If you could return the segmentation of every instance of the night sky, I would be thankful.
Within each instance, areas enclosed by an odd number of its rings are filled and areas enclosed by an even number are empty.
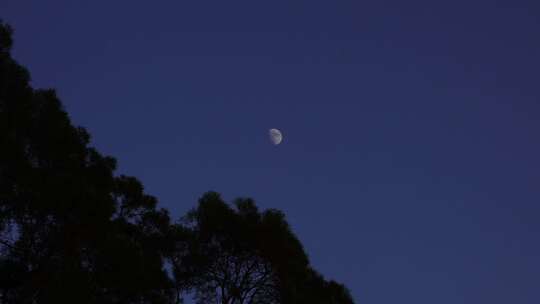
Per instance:
[[[379,1],[85,1],[1,0],[0,17],[15,28],[13,56],[31,71],[33,87],[55,87],[74,123],[86,127],[93,136],[93,146],[119,160],[119,173],[137,176],[175,219],[186,213],[206,190],[216,190],[229,200],[239,197],[253,197],[261,208],[283,209],[314,264],[325,276],[347,284],[358,304],[540,303],[540,1]],[[270,128],[282,129],[284,142],[274,147],[267,136]]]

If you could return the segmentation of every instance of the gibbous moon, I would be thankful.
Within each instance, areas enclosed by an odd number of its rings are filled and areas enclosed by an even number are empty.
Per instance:
[[[269,135],[271,142],[275,145],[279,145],[281,142],[283,138],[282,133],[277,129],[270,129],[269,131]]]

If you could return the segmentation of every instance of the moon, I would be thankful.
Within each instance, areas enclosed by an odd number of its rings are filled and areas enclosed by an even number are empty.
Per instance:
[[[272,129],[269,130],[269,137],[271,141],[274,145],[278,145],[282,142],[283,136],[280,130],[272,128]]]

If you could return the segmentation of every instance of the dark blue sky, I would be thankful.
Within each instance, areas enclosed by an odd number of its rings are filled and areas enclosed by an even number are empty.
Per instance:
[[[15,28],[14,57],[31,70],[34,87],[55,87],[75,123],[89,128],[96,148],[119,159],[120,172],[137,176],[176,218],[195,205],[197,198],[207,190],[220,191],[227,200],[241,196],[253,196],[261,207],[283,209],[315,265],[324,275],[346,283],[358,303],[415,303],[419,304],[492,303],[540,304],[540,6],[539,1],[277,1],[37,1],[3,0],[0,4],[0,16]],[[267,137],[268,128],[281,128],[285,139],[280,146],[272,146]]]

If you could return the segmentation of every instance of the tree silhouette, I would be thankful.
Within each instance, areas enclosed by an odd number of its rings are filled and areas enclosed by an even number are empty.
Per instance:
[[[90,136],[84,129],[74,127],[53,90],[33,90],[29,84],[29,74],[10,57],[11,29],[2,24],[0,28],[0,235],[2,278],[2,302],[43,303],[73,302],[82,303],[165,303],[169,297],[170,281],[163,268],[161,249],[170,219],[165,211],[156,209],[156,200],[144,194],[142,186],[135,178],[113,175],[116,165],[114,158],[103,156],[89,145]]]
[[[90,146],[90,134],[83,128],[73,126],[54,90],[37,90],[30,87],[30,74],[11,57],[12,29],[0,21],[0,303],[181,303],[184,295],[194,292],[198,303],[244,304],[253,303],[354,303],[344,285],[325,279],[312,268],[300,242],[291,230],[282,212],[275,210],[259,211],[252,199],[238,199],[232,208],[215,192],[209,192],[200,199],[198,206],[184,217],[183,221],[172,224],[167,211],[157,207],[157,200],[144,192],[143,185],[134,177],[115,175],[116,159],[101,154]]]
[[[192,235],[190,246],[186,256],[175,261],[197,267],[193,282],[198,303],[240,303],[279,303],[277,279],[270,262],[261,255],[257,239],[260,220],[260,215],[252,201],[238,201],[236,211],[223,202],[217,193],[209,192],[200,199],[198,207],[187,215],[186,224]],[[175,265],[175,269],[182,269],[181,265]]]
[[[276,210],[259,211],[252,199],[237,199],[234,208],[229,207],[216,192],[208,192],[200,199],[198,207],[190,212],[186,218],[186,226],[192,237],[188,248],[183,256],[175,256],[175,269],[180,278],[186,277],[181,271],[187,269],[181,266],[188,264],[195,268],[191,287],[195,290],[197,303],[243,304],[248,303],[354,303],[345,287],[333,281],[327,282],[315,271],[310,267],[308,259],[301,244],[291,230],[282,213]]]

